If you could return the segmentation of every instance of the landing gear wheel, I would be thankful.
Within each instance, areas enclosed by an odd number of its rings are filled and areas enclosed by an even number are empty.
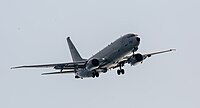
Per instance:
[[[117,74],[120,75],[121,74],[125,74],[124,68],[123,70],[122,68],[124,65],[124,63],[120,63],[119,65],[119,69],[117,70]]]
[[[122,74],[125,74],[125,72],[123,68],[121,71]]]
[[[98,76],[99,78],[99,73],[98,72],[95,73],[97,78]]]
[[[99,77],[99,73],[98,72],[94,72],[93,74],[92,72],[92,77],[95,78],[95,77]]]
[[[117,70],[117,74],[120,75],[121,71],[119,70]]]
[[[75,77],[76,79],[80,78],[80,77],[76,75]]]
[[[95,78],[95,73],[92,73],[92,77]]]
[[[124,69],[120,69],[122,70],[118,69],[117,72],[118,75],[122,74],[126,74],[125,73]]]

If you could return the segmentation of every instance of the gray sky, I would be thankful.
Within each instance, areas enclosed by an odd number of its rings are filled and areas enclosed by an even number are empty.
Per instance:
[[[30,0],[0,0],[0,46],[1,52],[0,61],[1,65],[0,80],[0,108],[68,108],[72,107],[83,108],[99,108],[108,107],[119,108],[123,107],[128,108],[185,108],[200,108],[200,73],[199,68],[200,52],[199,48],[200,20],[199,8],[200,2],[197,0],[124,0],[119,1],[113,0],[81,0]],[[126,74],[123,76],[116,76],[116,70],[109,71],[107,74],[101,74],[99,78],[95,79],[75,80],[73,75],[40,76],[41,72],[48,72],[52,69],[31,69],[9,70],[11,66],[30,64],[57,63],[71,61],[71,58],[65,38],[69,35],[83,57],[87,58],[94,54],[108,44],[124,34],[133,32],[138,33],[141,38],[141,43],[138,51],[143,53],[157,51],[172,48],[177,48],[176,52],[156,56],[146,60],[142,65],[138,65],[134,67],[129,66],[125,66]]]

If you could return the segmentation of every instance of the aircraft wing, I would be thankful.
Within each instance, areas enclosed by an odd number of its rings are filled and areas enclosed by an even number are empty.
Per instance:
[[[79,68],[83,68],[85,64],[85,61],[82,61],[78,62],[74,62],[68,63],[64,63],[50,64],[35,65],[26,65],[22,66],[12,67],[11,69],[26,68],[51,68],[51,67],[55,69],[62,69],[60,68],[65,69],[70,69]]]
[[[150,56],[155,55],[169,52],[174,51],[176,51],[176,49],[168,49],[170,50],[165,50],[151,53],[143,54],[138,54],[140,53],[137,54],[132,54],[128,56],[126,56],[122,59],[117,62],[117,64],[114,64],[116,65],[110,67],[110,68],[114,68],[112,69],[119,67],[120,67],[120,65],[124,66],[124,64],[129,63],[127,64],[135,65],[137,63],[142,62],[148,57],[152,57]],[[140,60],[138,61],[137,59],[136,61],[136,57],[135,59],[136,55],[138,56]]]
[[[144,54],[142,55],[146,58],[147,57],[152,57],[150,56],[160,54],[173,51],[176,51],[176,49],[170,49],[168,50],[160,51],[146,54]]]

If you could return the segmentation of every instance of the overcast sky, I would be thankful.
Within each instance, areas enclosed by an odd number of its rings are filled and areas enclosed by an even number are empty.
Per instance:
[[[1,69],[0,74],[0,107],[3,108],[108,108],[106,107],[118,108],[200,108],[200,71],[199,67],[200,53],[199,47],[200,21],[200,4],[199,0],[111,0],[44,0],[0,0],[0,65]],[[138,33],[141,39],[141,43],[139,47],[139,52],[145,53],[168,49],[169,48],[177,48],[176,52],[169,53],[155,56],[146,60],[143,64],[132,67],[128,65],[125,66],[126,74],[122,76],[117,76],[116,70],[111,70],[105,74],[101,74],[99,78],[93,79],[75,80],[73,74],[67,75],[41,76],[41,72],[50,72],[55,70],[49,69],[26,69],[10,70],[10,67],[14,66],[32,64],[55,63],[72,61],[66,42],[66,37],[70,36],[79,51],[84,58],[88,58],[113,41],[126,33]]]

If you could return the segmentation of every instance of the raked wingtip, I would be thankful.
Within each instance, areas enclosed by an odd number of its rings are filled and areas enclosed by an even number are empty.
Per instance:
[[[176,51],[176,49],[170,49],[170,51]]]

